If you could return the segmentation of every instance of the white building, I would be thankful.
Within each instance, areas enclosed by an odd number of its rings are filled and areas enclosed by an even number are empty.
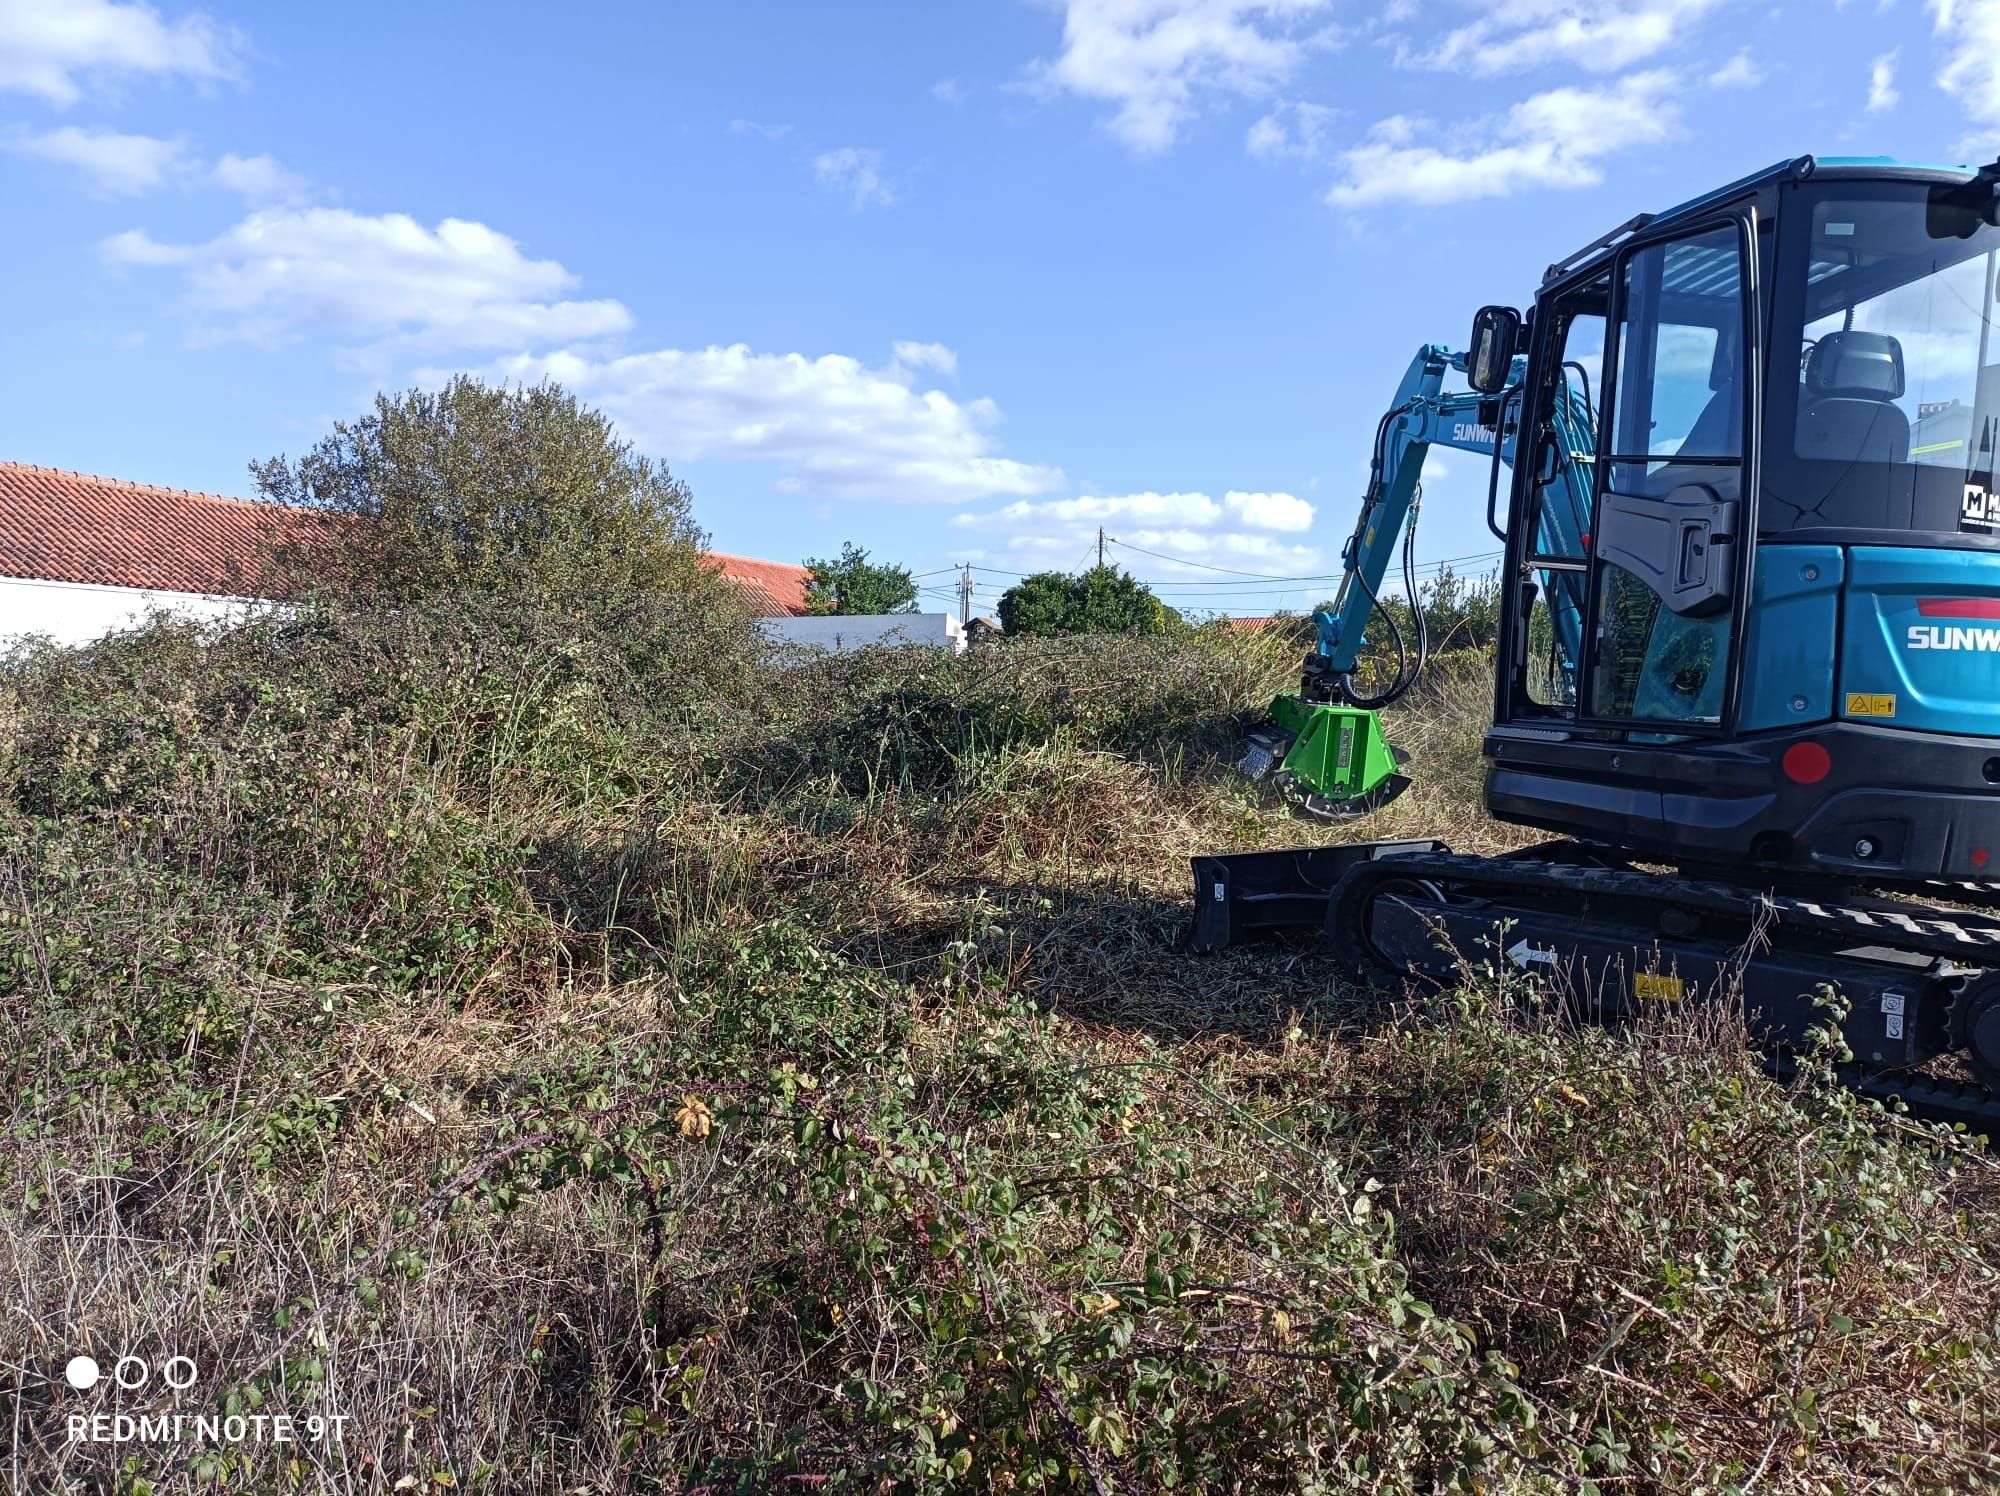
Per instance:
[[[144,485],[17,463],[0,462],[0,640],[41,633],[63,643],[86,642],[162,608],[189,617],[221,617],[245,607],[259,594],[259,564],[292,512],[269,504]]]
[[[304,512],[273,504],[142,484],[20,463],[0,462],[0,646],[28,635],[46,635],[63,644],[83,643],[134,623],[156,608],[193,618],[229,617],[272,591],[260,574],[273,544],[298,528]],[[780,623],[845,623],[849,631],[872,620],[817,620],[787,616],[805,613],[806,569],[796,565],[711,553],[708,559],[756,612]]]
[[[959,620],[948,613],[920,613],[916,614],[800,616],[766,617],[760,624],[768,636],[782,643],[837,652],[881,644],[919,644],[947,648],[957,653],[967,645]]]

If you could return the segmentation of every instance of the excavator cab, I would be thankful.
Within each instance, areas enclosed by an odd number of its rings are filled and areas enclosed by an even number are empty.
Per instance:
[[[2000,515],[1992,478],[2000,389],[1993,175],[1805,157],[1663,214],[1637,218],[1550,269],[1493,393],[1515,411],[1527,460],[1496,472],[1494,506],[1505,510],[1507,601],[1492,729],[1486,739],[1488,809],[1498,818],[1616,845],[1634,855],[1693,869],[1740,868],[1896,884],[1986,877],[2000,846]],[[1478,340],[1508,320],[1481,315],[1471,359],[1476,388],[1503,366]]]

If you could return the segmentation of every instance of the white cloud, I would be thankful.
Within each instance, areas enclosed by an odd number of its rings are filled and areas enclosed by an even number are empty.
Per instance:
[[[936,101],[948,105],[957,105],[963,103],[968,96],[963,86],[955,79],[947,78],[934,83],[929,90],[930,94]]]
[[[245,157],[231,153],[220,157],[210,170],[210,179],[216,186],[238,194],[254,204],[297,202],[306,196],[306,184],[303,179],[285,169],[269,154]]]
[[[1879,113],[1893,109],[1899,101],[1900,96],[1895,84],[1895,75],[1898,52],[1893,50],[1876,58],[1871,66],[1869,90],[1866,107],[1870,113]]]
[[[1536,187],[1576,188],[1602,181],[1601,158],[1634,145],[1666,140],[1678,133],[1680,113],[1671,96],[1677,80],[1669,71],[1637,73],[1601,89],[1564,87],[1533,96],[1513,106],[1495,126],[1453,130],[1446,139],[1469,138],[1492,143],[1463,155],[1423,142],[1421,137],[1434,131],[1428,122],[1397,115],[1375,125],[1364,144],[1342,153],[1343,177],[1328,193],[1328,202],[1337,206],[1361,207],[1393,200],[1438,204],[1509,194]]]
[[[1950,54],[1937,80],[1979,129],[1962,146],[1968,153],[1992,145],[2000,133],[2000,0],[1930,0],[1936,34],[1945,41]]]
[[[65,165],[81,172],[94,192],[108,196],[134,196],[157,188],[188,166],[184,141],[72,126],[63,126],[40,134],[20,131],[7,138],[4,146],[14,153]]]
[[[1228,492],[1220,502],[1204,492],[1150,492],[1015,502],[992,511],[959,513],[952,522],[956,530],[995,537],[997,547],[984,553],[1013,561],[1016,568],[1073,570],[1094,547],[1100,527],[1125,545],[1156,554],[1142,557],[1120,552],[1119,563],[1146,575],[1214,582],[1223,580],[1202,567],[1218,565],[1282,578],[1323,573],[1326,559],[1319,547],[1285,537],[1311,529],[1314,506],[1287,493]]]
[[[957,357],[953,350],[943,344],[908,341],[898,341],[891,346],[896,364],[908,369],[930,368],[948,376],[956,373]]]
[[[1728,62],[1711,74],[1708,81],[1711,87],[1722,89],[1752,87],[1762,82],[1766,76],[1764,68],[1755,62],[1747,48],[1738,51]]]
[[[871,205],[888,206],[895,201],[893,191],[880,175],[882,155],[877,150],[848,147],[823,153],[816,157],[814,164],[816,176],[823,187],[847,195],[856,211]]]
[[[958,356],[940,342],[899,341],[887,366],[874,369],[851,357],[756,353],[742,345],[619,355],[593,342],[630,329],[632,318],[619,301],[570,299],[578,278],[556,261],[528,259],[515,241],[480,223],[448,218],[432,229],[403,214],[368,216],[341,209],[288,207],[259,210],[205,244],[164,243],[137,229],[107,239],[101,251],[114,266],[178,271],[202,338],[274,342],[320,328],[347,339],[346,360],[381,377],[428,354],[439,366],[414,371],[419,382],[434,382],[480,353],[489,377],[518,380],[554,378],[608,413],[631,439],[673,461],[760,460],[780,467],[779,489],[831,498],[871,497],[948,502],[1045,493],[1065,484],[1059,469],[1006,457],[992,434],[1002,415],[991,399],[959,400],[918,382],[922,371],[955,374]],[[285,184],[274,163],[234,161],[227,175],[244,190]]]
[[[330,207],[257,211],[205,244],[162,244],[141,231],[127,231],[104,242],[103,253],[114,265],[170,267],[182,271],[190,304],[207,318],[205,336],[268,342],[313,325],[377,341],[372,351],[518,348],[599,337],[629,328],[631,316],[619,301],[559,299],[578,279],[554,260],[528,260],[513,240],[477,222],[446,218],[433,230],[402,214],[368,216]]]
[[[1302,532],[1311,528],[1315,513],[1314,505],[1291,494],[1282,492],[1249,492],[1231,491],[1225,495],[1224,508],[1241,523],[1254,529],[1284,532]]]
[[[1686,37],[1697,22],[1723,0],[1474,0],[1481,14],[1471,22],[1449,30],[1435,46],[1421,52],[1405,48],[1402,59],[1419,65],[1486,76],[1567,62],[1594,72],[1615,72],[1653,55]]]
[[[1207,494],[1196,492],[1146,492],[1121,496],[1088,496],[1050,501],[1014,503],[988,516],[961,516],[959,523],[966,527],[996,521],[1009,526],[1032,520],[1041,524],[1088,528],[1093,534],[1097,527],[1116,525],[1206,527],[1219,521],[1225,510]]]
[[[253,204],[300,201],[307,193],[307,184],[268,155],[249,157],[227,153],[211,164],[191,156],[184,140],[125,134],[98,127],[63,126],[41,133],[20,129],[0,139],[0,147],[17,154],[69,166],[82,174],[90,190],[101,196],[135,196],[169,185],[203,183],[242,195]]]
[[[956,401],[938,390],[919,390],[906,363],[873,370],[852,357],[762,354],[740,345],[600,358],[574,350],[504,359],[490,372],[518,381],[550,377],[609,413],[632,440],[672,462],[732,459],[769,460],[783,467],[780,489],[829,497],[961,502],[986,496],[1040,494],[1063,485],[1061,471],[996,455],[991,431],[1001,414],[991,400]]]
[[[1246,148],[1252,156],[1268,160],[1287,158],[1310,161],[1322,156],[1328,130],[1336,112],[1329,107],[1309,102],[1282,102],[1254,123],[1246,134]]]
[[[195,11],[169,23],[151,5],[110,0],[7,0],[0,4],[0,91],[28,92],[60,105],[72,103],[83,95],[83,77],[184,77],[203,82],[238,77],[241,42],[236,32]]]
[[[1109,101],[1118,107],[1108,126],[1126,145],[1143,154],[1157,154],[1172,147],[1209,93],[1263,97],[1293,74],[1314,38],[1301,33],[1301,23],[1327,10],[1330,0],[1066,0],[1062,51],[1053,61],[1038,63],[1030,72],[1031,87]]]
[[[768,141],[777,141],[787,135],[792,128],[789,123],[767,124],[743,118],[738,118],[731,121],[730,128],[733,133],[742,134],[755,134]]]

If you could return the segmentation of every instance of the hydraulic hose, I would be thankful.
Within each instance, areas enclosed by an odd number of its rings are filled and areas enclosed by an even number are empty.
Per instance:
[[[1397,669],[1391,686],[1379,695],[1370,698],[1357,695],[1350,687],[1345,693],[1349,704],[1368,710],[1377,710],[1394,704],[1413,688],[1428,665],[1430,650],[1427,620],[1415,581],[1414,546],[1421,496],[1420,486],[1412,504],[1403,544],[1403,571],[1406,599],[1412,615],[1415,638],[1415,659],[1413,665],[1402,631],[1393,612],[1384,606],[1375,591],[1358,571],[1354,574],[1376,612],[1389,627],[1397,656]]]
[[[1428,622],[1416,587],[1414,549],[1422,495],[1420,484],[1413,495],[1404,534],[1402,559],[1406,599],[1412,613],[1415,649],[1414,665],[1402,630],[1393,613],[1385,606],[1358,566],[1351,572],[1377,614],[1388,624],[1397,657],[1396,671],[1389,689],[1374,697],[1357,696],[1349,683],[1342,691],[1350,705],[1376,711],[1400,700],[1416,683],[1429,662]],[[1371,466],[1371,489],[1379,490],[1391,423],[1415,406],[1413,402],[1388,410],[1378,424]]]

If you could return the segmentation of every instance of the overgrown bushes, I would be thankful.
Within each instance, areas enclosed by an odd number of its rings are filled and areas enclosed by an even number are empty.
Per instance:
[[[1768,1082],[1731,1029],[1690,1013],[1632,1033],[1577,1032],[1480,984],[1425,1009],[1346,989],[1311,945],[1180,957],[1189,853],[1312,838],[1228,773],[1240,725],[1296,665],[1291,652],[1228,636],[1021,641],[955,658],[915,649],[779,663],[736,616],[671,600],[609,619],[460,600],[274,615],[222,636],[167,623],[85,651],[26,651],[0,669],[0,995],[10,1079],[0,1159],[0,1268],[18,1288],[0,1379],[14,1487],[788,1490],[1954,1489],[1996,1479],[1996,1170],[1987,1157],[1823,1086]],[[1419,790],[1391,812],[1497,839],[1471,810],[1481,672],[1447,667],[1411,700],[1393,730],[1419,754]],[[296,1446],[72,1444],[66,1415],[173,1409],[345,1414],[341,1440]],[[76,1353],[193,1356],[203,1375],[188,1393],[73,1392],[59,1368]]]
[[[1079,750],[1108,750],[1154,764],[1176,766],[1194,757],[1206,765],[1240,752],[1240,730],[1248,711],[1261,709],[1297,660],[1287,655],[1283,671],[1273,670],[1269,656],[1230,648],[1225,635],[1210,634],[1194,641],[1142,636],[1085,635],[1067,639],[1024,639],[959,655],[918,647],[818,656],[785,675],[782,691],[773,690],[749,756],[761,787],[835,781],[849,792],[940,789],[970,769],[1016,750],[1058,743]]]

